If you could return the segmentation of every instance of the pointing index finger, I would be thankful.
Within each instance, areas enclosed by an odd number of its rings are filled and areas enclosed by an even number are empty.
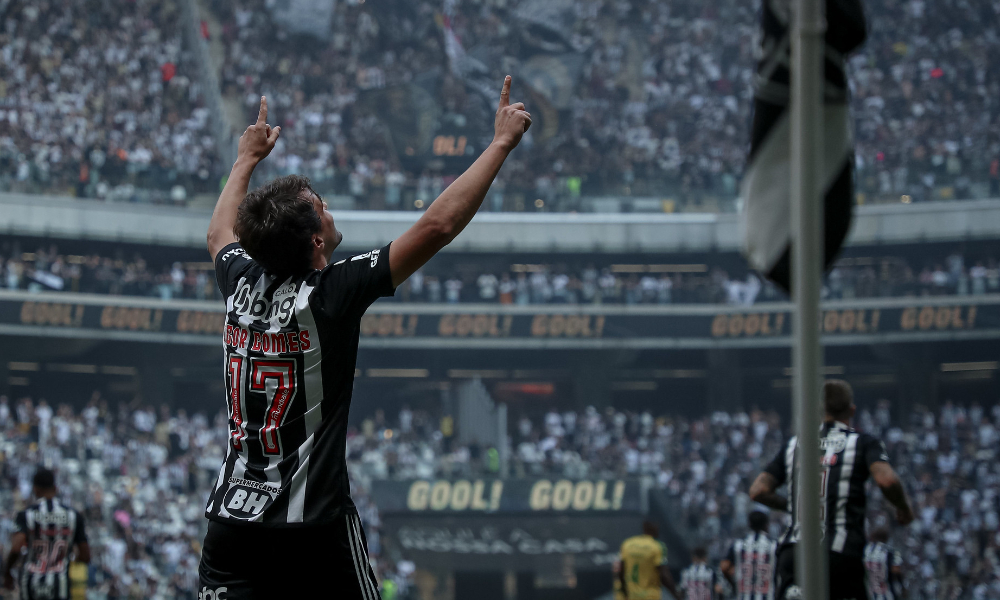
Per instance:
[[[267,101],[265,96],[262,96],[261,99],[260,108],[258,117],[256,125],[260,126],[265,125],[267,117]]]
[[[501,94],[499,106],[501,108],[507,107],[509,104],[509,92],[511,84],[512,78],[508,74],[505,78]]]

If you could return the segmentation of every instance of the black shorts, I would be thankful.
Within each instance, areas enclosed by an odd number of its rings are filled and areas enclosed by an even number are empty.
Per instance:
[[[272,600],[279,598],[302,600],[329,598],[367,600],[381,600],[377,581],[368,559],[367,543],[357,514],[348,514],[329,524],[314,527],[280,528],[257,527],[252,524],[231,525],[210,520],[199,567],[198,600]]]
[[[864,600],[868,598],[865,586],[865,572],[863,562],[861,558],[849,556],[834,552],[829,553],[829,600]],[[795,545],[787,545],[779,549],[777,557],[777,600],[802,600],[801,592],[795,581],[794,564]]]

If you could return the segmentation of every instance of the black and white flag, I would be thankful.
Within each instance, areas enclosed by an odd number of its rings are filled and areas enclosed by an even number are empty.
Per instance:
[[[790,84],[791,0],[763,0],[761,56],[755,80],[754,113],[747,169],[740,190],[745,203],[745,252],[751,265],[788,292],[791,286],[790,265],[791,226],[790,219]],[[822,181],[825,196],[824,225],[825,246],[824,267],[831,265],[844,241],[850,225],[853,199],[854,148],[848,103],[849,97],[845,68],[846,57],[865,41],[866,25],[861,0],[826,0],[827,31],[825,36],[823,142],[824,151]]]

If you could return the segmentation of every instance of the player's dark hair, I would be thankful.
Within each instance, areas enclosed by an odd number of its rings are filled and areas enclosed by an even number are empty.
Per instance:
[[[753,511],[748,516],[748,524],[750,529],[755,532],[763,532],[767,530],[769,525],[769,518],[767,514],[761,511]]]
[[[297,175],[290,175],[275,179],[248,193],[239,207],[234,232],[244,250],[269,274],[280,277],[301,273],[309,270],[312,260],[312,235],[321,232],[321,221],[312,202],[304,192],[314,192],[308,179]]]
[[[644,534],[648,535],[654,538],[658,538],[658,527],[656,523],[648,520],[643,522],[642,526],[642,530]]]
[[[706,548],[702,546],[699,546],[692,549],[691,554],[694,559],[701,560],[707,560],[707,552]]]
[[[35,473],[32,480],[33,487],[43,491],[55,489],[55,474],[52,470],[44,468],[39,468]]]
[[[883,527],[879,527],[874,530],[870,533],[870,537],[871,541],[876,542],[887,543],[889,539],[889,530]]]
[[[824,408],[826,415],[838,420],[849,417],[853,403],[853,392],[851,387],[845,380],[828,380],[824,382],[823,391],[823,396]]]

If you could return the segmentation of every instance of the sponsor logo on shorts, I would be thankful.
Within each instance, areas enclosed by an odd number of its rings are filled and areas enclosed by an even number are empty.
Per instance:
[[[198,596],[198,600],[226,600],[227,591],[227,587],[220,587],[213,590],[204,585]]]

